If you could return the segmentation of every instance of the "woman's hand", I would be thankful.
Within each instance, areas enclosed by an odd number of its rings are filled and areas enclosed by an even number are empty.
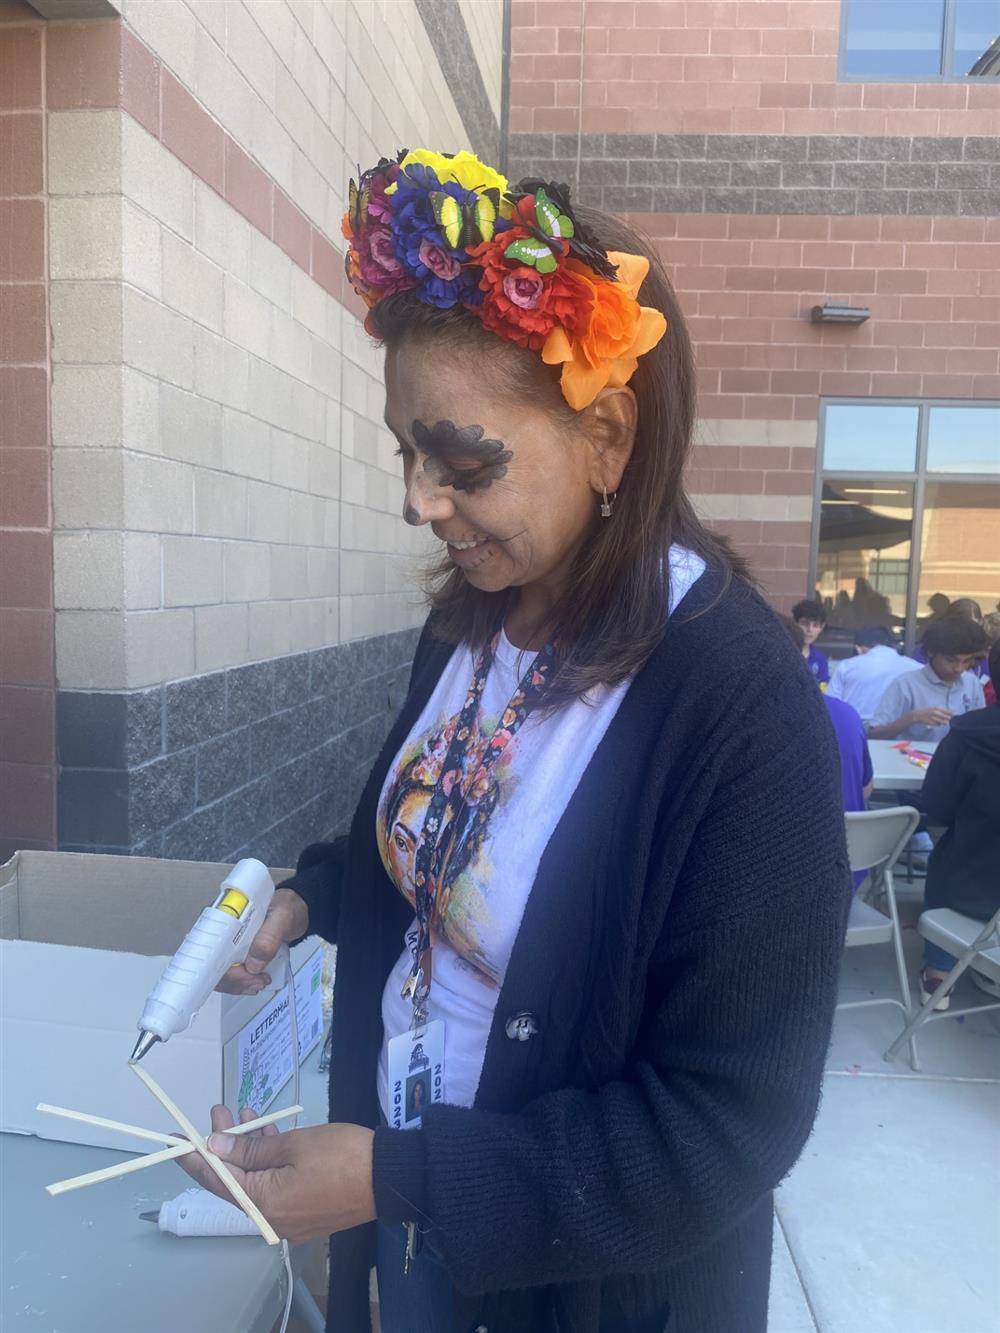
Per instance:
[[[231,1136],[224,1133],[234,1122],[228,1108],[216,1105],[212,1110],[213,1132],[208,1145],[226,1164],[278,1234],[295,1244],[375,1220],[375,1209],[372,1182],[373,1131],[354,1124],[330,1124],[278,1133],[274,1124],[246,1136]],[[196,1152],[179,1159],[179,1164],[202,1186],[230,1202],[234,1201],[216,1174]],[[256,1118],[257,1113],[245,1108],[240,1115],[241,1122]]]
[[[307,934],[308,928],[308,905],[293,889],[281,888],[276,890],[263,922],[252,943],[245,963],[235,965],[226,972],[216,987],[218,991],[235,994],[256,994],[269,985],[271,980],[267,968],[283,944]]]

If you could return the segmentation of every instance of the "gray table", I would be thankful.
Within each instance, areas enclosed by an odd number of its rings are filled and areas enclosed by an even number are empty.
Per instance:
[[[138,1217],[188,1187],[188,1179],[173,1162],[55,1198],[46,1195],[45,1184],[114,1163],[133,1154],[12,1134],[0,1134],[0,1330],[4,1333],[268,1333],[284,1307],[285,1277],[280,1250],[252,1237],[179,1238]],[[302,1067],[301,1100],[306,1112],[300,1123],[323,1123],[326,1119],[326,1075],[318,1073],[319,1047]],[[293,1268],[301,1271],[309,1246],[293,1249]]]
[[[869,746],[874,772],[874,788],[907,791],[919,791],[923,786],[926,770],[910,762],[904,754],[895,748],[900,742],[891,740],[869,740]],[[912,742],[914,748],[932,755],[937,747],[937,742]]]

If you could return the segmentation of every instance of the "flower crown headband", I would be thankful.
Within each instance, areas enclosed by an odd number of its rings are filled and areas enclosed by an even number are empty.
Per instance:
[[[637,358],[655,346],[667,330],[661,311],[638,304],[638,291],[650,267],[646,257],[603,250],[573,217],[567,186],[526,179],[510,190],[506,178],[466,151],[451,155],[420,149],[401,152],[395,161],[383,160],[350,183],[349,207],[341,226],[349,245],[346,260],[347,279],[370,308],[394,293],[411,290],[421,302],[441,308],[462,305],[498,336],[540,352],[545,363],[561,366],[561,390],[571,409],[587,408],[603,388],[625,386],[637,368]]]

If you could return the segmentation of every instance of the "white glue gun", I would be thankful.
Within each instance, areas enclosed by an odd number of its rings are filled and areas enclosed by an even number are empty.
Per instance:
[[[140,1034],[131,1057],[133,1063],[141,1060],[153,1045],[187,1029],[208,997],[230,967],[244,962],[252,942],[263,921],[276,888],[266,867],[256,859],[246,858],[239,861],[223,881],[217,899],[202,911],[148,997],[138,1024]]]

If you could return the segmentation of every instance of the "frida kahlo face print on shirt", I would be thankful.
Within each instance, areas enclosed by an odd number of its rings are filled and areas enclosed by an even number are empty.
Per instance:
[[[499,812],[513,795],[516,781],[511,770],[518,743],[516,737],[497,760],[476,778],[476,772],[498,721],[479,715],[471,728],[464,774],[459,780],[471,782],[457,819],[455,837],[442,873],[431,924],[432,943],[446,942],[485,984],[498,987],[502,973],[488,946],[497,890],[493,856],[493,834]],[[457,714],[431,728],[400,753],[392,779],[385,785],[378,813],[377,832],[379,849],[385,870],[409,903],[415,907],[414,871],[417,848],[434,788],[438,782],[459,719]],[[450,773],[444,781],[456,780]]]

